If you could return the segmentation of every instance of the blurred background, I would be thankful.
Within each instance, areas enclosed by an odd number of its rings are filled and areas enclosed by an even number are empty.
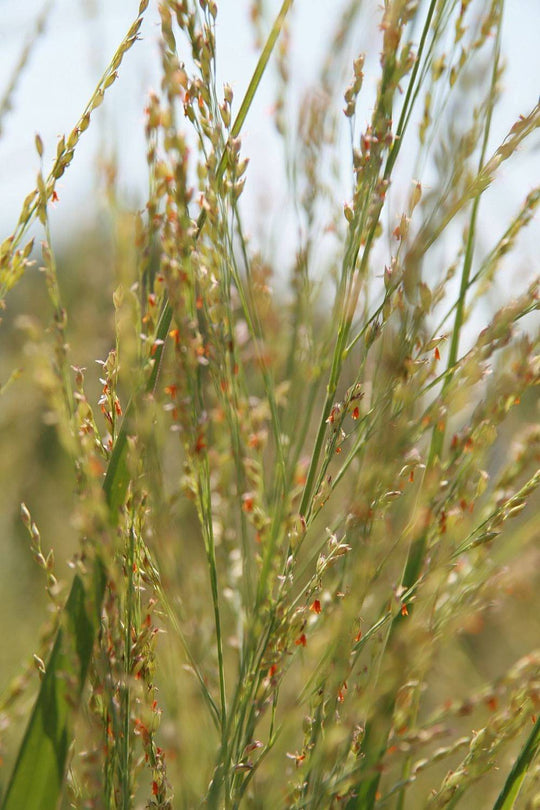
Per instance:
[[[27,533],[19,518],[19,503],[26,502],[40,529],[45,551],[54,546],[59,577],[70,580],[66,561],[75,548],[76,533],[70,523],[74,498],[70,463],[58,445],[54,418],[39,390],[40,361],[51,315],[43,281],[36,266],[8,296],[0,330],[0,384],[15,373],[17,377],[0,399],[0,586],[3,598],[0,632],[6,642],[0,645],[0,693],[37,649],[37,641],[47,603],[43,575],[32,560]],[[52,239],[59,258],[63,298],[70,313],[69,337],[73,362],[88,369],[89,395],[97,401],[99,390],[97,358],[105,359],[114,341],[114,314],[110,303],[114,284],[114,254],[108,219],[104,177],[111,162],[116,162],[118,198],[131,210],[145,206],[147,178],[144,113],[149,90],[159,87],[158,15],[151,1],[139,41],[125,56],[119,76],[77,147],[73,163],[57,185],[58,201],[51,212]],[[110,59],[137,14],[138,2],[97,0],[57,0],[53,3],[0,0],[0,105],[27,44],[33,39],[39,18],[44,23],[0,120],[0,241],[14,230],[24,198],[35,186],[39,163],[34,143],[36,132],[43,138],[45,173],[54,159],[58,137],[72,129]],[[243,152],[251,161],[242,205],[246,226],[263,253],[271,255],[274,266],[293,264],[295,236],[282,143],[275,129],[273,111],[276,94],[276,73],[274,68],[265,77],[243,131]],[[503,50],[506,63],[503,98],[494,115],[491,144],[496,147],[519,115],[528,113],[538,101],[540,68],[540,5],[537,0],[509,0],[505,7]],[[297,102],[319,76],[321,57],[329,46],[329,4],[334,12],[345,4],[320,0],[297,0],[291,19],[291,85],[288,113],[293,127]],[[250,3],[239,0],[221,0],[217,26],[218,86],[226,81],[233,87],[236,113],[258,58],[253,28],[249,24]],[[539,139],[525,159],[515,158],[502,171],[495,194],[488,193],[480,211],[480,239],[492,244],[540,175]],[[376,68],[379,8],[377,0],[365,0],[349,58],[365,50]],[[538,226],[531,226],[519,239],[519,258],[507,278],[506,295],[517,279],[512,274],[531,275],[538,251]],[[361,128],[369,117],[378,72],[367,72],[359,115]],[[263,28],[267,31],[281,3],[267,0]],[[523,629],[519,648],[534,644],[535,622]],[[350,194],[346,179],[336,194],[343,203]],[[37,245],[43,237],[41,228],[33,227]],[[532,421],[536,413],[533,400],[527,406]],[[520,649],[508,650],[506,657],[510,662]],[[346,136],[342,159],[349,161]]]

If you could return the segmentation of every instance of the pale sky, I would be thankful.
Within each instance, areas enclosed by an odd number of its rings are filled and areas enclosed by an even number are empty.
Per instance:
[[[5,117],[0,146],[0,171],[2,194],[0,209],[0,238],[4,238],[14,227],[24,197],[34,187],[38,163],[34,145],[35,132],[39,132],[45,144],[45,168],[50,167],[58,136],[71,130],[109,60],[137,12],[138,0],[55,0],[44,32],[41,36],[14,94],[12,111]],[[143,111],[148,90],[159,83],[156,14],[149,15],[142,29],[142,38],[126,56],[118,79],[77,148],[74,161],[58,185],[59,200],[52,224],[59,240],[87,217],[95,188],[96,156],[100,151],[115,149],[119,156],[121,187],[136,205],[144,202],[146,176]],[[504,102],[494,118],[493,143],[502,137],[518,114],[530,112],[540,93],[540,2],[536,0],[508,0],[505,7],[504,50],[508,66]],[[280,146],[275,134],[269,110],[273,100],[272,75],[267,75],[245,126],[243,138],[244,151],[251,159],[244,202],[248,226],[256,229],[260,223],[260,189],[280,209],[285,192]],[[249,3],[244,0],[223,0],[219,3],[218,52],[220,75],[231,83],[238,104],[246,87],[257,58],[246,16]],[[295,0],[293,33],[295,89],[307,85],[314,78],[328,33],[330,0]],[[0,0],[0,98],[43,2],[39,0]],[[538,146],[533,156],[513,164],[504,197],[511,213],[540,176],[540,152]],[[376,30],[377,0],[364,0],[374,29],[358,31],[358,51],[369,48]],[[282,0],[268,0],[267,7],[277,11]]]

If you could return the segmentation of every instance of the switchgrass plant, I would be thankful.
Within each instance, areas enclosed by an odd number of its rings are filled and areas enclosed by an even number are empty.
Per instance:
[[[149,189],[145,207],[132,212],[118,195],[112,164],[106,178],[111,240],[110,350],[101,361],[97,396],[69,342],[75,330],[50,232],[49,205],[128,49],[136,43],[149,0],[145,1],[73,130],[59,141],[56,159],[24,202],[19,223],[0,248],[0,280],[5,308],[32,261],[31,225],[38,219],[43,229],[41,264],[51,313],[48,331],[21,324],[38,386],[72,472],[73,508],[67,526],[79,541],[70,562],[74,578],[64,586],[28,503],[20,508],[33,556],[42,571],[53,612],[33,661],[2,698],[2,727],[8,740],[38,674],[41,682],[17,754],[4,745],[3,810],[64,807],[353,808],[534,807],[538,806],[538,651],[534,638],[538,552],[534,515],[540,435],[536,418],[538,280],[520,258],[518,240],[540,201],[540,188],[531,187],[500,233],[480,228],[482,196],[496,192],[498,172],[527,148],[540,122],[538,105],[509,124],[503,141],[493,142],[491,123],[503,73],[500,48],[504,3],[389,0],[378,10],[379,61],[355,51],[355,34],[367,9],[353,1],[331,15],[336,28],[316,86],[295,107],[290,87],[290,0],[285,0],[267,32],[262,3],[250,10],[261,55],[243,100],[216,82],[216,2],[160,2],[161,84],[145,108]],[[240,133],[277,41],[278,74],[275,125],[283,140],[297,240],[291,269],[274,266],[246,235],[242,195],[248,168]],[[364,70],[379,71],[367,122],[361,115]],[[497,280],[509,292],[497,299]],[[352,189],[343,207],[341,188]]]

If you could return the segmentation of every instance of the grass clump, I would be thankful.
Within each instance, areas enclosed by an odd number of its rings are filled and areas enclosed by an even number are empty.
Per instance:
[[[21,508],[33,556],[43,570],[53,612],[35,663],[42,681],[3,796],[3,810],[58,807],[289,807],[294,808],[457,807],[512,807],[518,793],[527,808],[537,801],[538,651],[527,623],[537,584],[533,503],[539,481],[534,389],[539,369],[531,316],[538,307],[538,278],[517,283],[501,305],[488,306],[498,279],[516,273],[517,242],[539,203],[539,188],[530,189],[500,235],[481,232],[481,197],[496,190],[497,174],[532,137],[540,122],[538,105],[511,124],[503,141],[492,144],[491,123],[500,88],[503,3],[387,2],[381,10],[377,90],[367,124],[360,123],[364,72],[372,68],[372,54],[349,55],[361,5],[345,4],[316,88],[307,93],[295,118],[289,99],[288,0],[267,34],[255,72],[236,114],[232,88],[216,83],[216,3],[160,2],[161,85],[145,110],[149,188],[145,209],[133,213],[118,197],[113,166],[107,175],[111,241],[111,348],[101,361],[97,394],[69,344],[77,302],[64,302],[61,264],[52,246],[48,209],[80,139],[138,34],[149,3],[142,6],[72,133],[60,140],[52,169],[26,198],[18,225],[0,248],[0,282],[5,305],[30,264],[33,242],[23,243],[34,219],[43,226],[42,268],[52,321],[46,334],[34,319],[21,325],[61,455],[70,460],[73,498],[69,531],[78,537],[69,596],[28,506]],[[242,195],[248,171],[239,136],[277,41],[279,77],[274,122],[283,140],[298,237],[286,292],[276,293],[286,275],[255,249],[245,230]],[[13,719],[33,677],[28,670],[5,694],[2,711]],[[264,9],[252,5],[256,36],[264,29]],[[337,192],[345,173],[352,192],[344,207]],[[348,161],[336,159],[348,136]]]

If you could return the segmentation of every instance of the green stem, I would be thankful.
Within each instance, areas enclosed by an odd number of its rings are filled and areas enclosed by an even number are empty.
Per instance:
[[[389,690],[382,694],[377,702],[371,718],[367,723],[363,745],[364,761],[362,770],[366,773],[366,779],[359,785],[356,797],[348,805],[349,810],[371,810],[375,802],[380,780],[380,772],[376,769],[385,750],[390,729],[395,701],[394,690]],[[442,395],[447,390],[452,375],[451,370],[456,364],[459,347],[459,340],[464,320],[465,299],[468,288],[473,255],[476,224],[480,197],[478,193],[473,203],[457,308]],[[411,544],[402,579],[402,588],[407,589],[412,587],[420,575],[424,561],[428,534],[426,529]],[[499,20],[497,39],[495,47],[491,82],[490,101],[485,126],[478,171],[482,170],[488,143],[500,51],[501,20]],[[430,470],[441,452],[444,440],[444,431],[435,426],[432,436],[426,469]],[[402,617],[399,613],[392,621],[387,643],[391,644],[395,634],[401,628]],[[398,807],[403,806],[402,792],[398,801]]]
[[[515,806],[516,801],[523,781],[529,769],[540,752],[540,716],[537,718],[528,738],[517,758],[508,776],[504,786],[497,799],[492,810],[512,810]]]
[[[135,533],[132,525],[129,532],[129,541],[126,565],[128,584],[126,596],[124,642],[124,654],[125,658],[124,671],[125,682],[122,686],[123,703],[122,708],[123,732],[121,742],[121,755],[120,774],[122,782],[122,810],[131,810],[131,789],[132,759],[130,725],[131,697],[130,679],[132,662],[131,657],[133,616],[135,594],[133,566],[135,559]]]
[[[327,396],[323,409],[300,508],[300,514],[307,517],[311,511],[310,504],[313,494],[315,480],[326,432],[326,423],[331,411],[343,361],[347,352],[347,342],[352,324],[352,318],[346,319],[342,316],[333,356],[329,383],[327,389]],[[400,150],[407,121],[418,91],[412,93],[415,83],[436,3],[432,0],[428,11],[421,38],[416,61],[413,68],[397,130],[397,135],[385,166],[383,177],[388,180]],[[377,223],[375,222],[370,231],[365,245],[358,277],[359,281],[355,284],[350,296],[353,306],[347,301],[341,312],[353,313],[354,303],[359,292],[359,284],[368,261]],[[350,250],[352,254],[350,261],[351,271],[356,264],[358,248],[355,249],[351,239]],[[340,287],[337,298],[341,301],[343,280],[347,274],[343,273]],[[319,484],[324,476],[319,475]],[[371,195],[366,194],[366,199]]]
[[[466,295],[468,290],[473,258],[476,233],[476,226],[481,194],[475,196],[472,206],[461,278],[460,289],[456,309],[453,329],[447,363],[447,369],[448,373],[443,384],[442,395],[443,397],[451,382],[453,375],[450,370],[455,366],[458,355],[460,338],[465,316],[465,307]],[[481,151],[478,166],[478,175],[482,171],[485,161],[491,125],[495,94],[495,88],[499,66],[502,19],[502,3],[501,6],[501,15],[498,25],[491,79],[490,97],[487,114]],[[428,464],[429,466],[441,452],[444,440],[445,430],[434,429]]]

